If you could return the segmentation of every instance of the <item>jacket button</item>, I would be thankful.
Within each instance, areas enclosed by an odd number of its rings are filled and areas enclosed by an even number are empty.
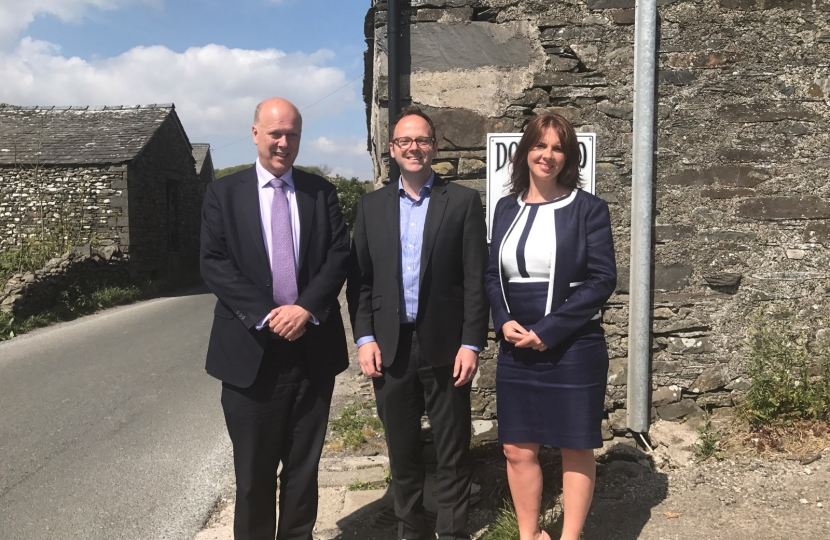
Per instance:
[[[269,280],[267,280],[265,284],[268,287],[272,286],[271,285],[271,281]]]

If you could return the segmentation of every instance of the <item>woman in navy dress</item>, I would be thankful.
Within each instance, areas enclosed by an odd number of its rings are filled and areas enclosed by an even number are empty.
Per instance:
[[[498,201],[494,216],[490,261],[486,281],[500,346],[496,378],[498,430],[507,460],[508,480],[518,519],[521,540],[546,540],[550,537],[538,527],[543,476],[538,459],[540,444],[559,447],[562,455],[564,523],[561,540],[578,540],[592,499],[596,472],[593,449],[603,446],[600,431],[603,414],[608,365],[608,354],[601,322],[601,309],[616,286],[616,267],[609,212],[606,202],[579,189],[579,151],[574,128],[560,115],[546,114],[531,119],[512,159],[510,194]]]

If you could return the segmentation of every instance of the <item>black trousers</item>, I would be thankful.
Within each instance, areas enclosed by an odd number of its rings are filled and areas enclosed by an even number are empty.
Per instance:
[[[232,442],[237,486],[234,527],[234,540],[275,540],[293,540],[311,540],[317,514],[318,496],[317,473],[325,436],[334,382],[334,376],[319,377],[307,372],[302,352],[296,342],[269,341],[258,376],[251,387],[240,388],[223,382],[222,402],[227,428]],[[277,469],[282,463],[280,474],[279,527],[276,522],[276,495]]]
[[[431,366],[420,357],[420,349],[413,325],[402,325],[398,349],[392,365],[384,369],[383,376],[373,380],[379,416],[384,426],[390,461],[395,512],[399,521],[398,538],[417,540],[435,537],[431,527],[425,518],[423,502],[425,473],[421,450],[421,416],[426,411],[433,431],[438,462],[436,480],[438,510],[435,532],[440,540],[457,540],[470,538],[466,531],[470,508],[471,470],[469,452],[471,427],[470,396],[471,383],[459,388],[454,387],[453,364],[437,367]]]

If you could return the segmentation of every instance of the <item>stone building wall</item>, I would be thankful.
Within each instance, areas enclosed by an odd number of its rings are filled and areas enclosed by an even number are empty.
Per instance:
[[[153,279],[163,276],[176,274],[180,271],[196,271],[198,266],[200,217],[201,206],[205,191],[205,183],[197,176],[191,151],[174,118],[168,117],[145,148],[128,167],[129,201],[129,242],[132,271],[134,276]]]
[[[747,386],[745,341],[752,316],[758,309],[784,308],[794,315],[813,341],[827,324],[830,257],[830,153],[830,0],[659,0],[659,69],[654,239],[653,358],[654,417],[672,418],[697,412],[699,406],[728,406]],[[408,73],[404,79],[405,99],[424,108],[437,122],[439,151],[434,168],[444,175],[484,191],[486,132],[519,132],[531,116],[547,110],[564,115],[581,131],[597,133],[597,194],[610,204],[619,270],[619,285],[603,314],[612,359],[607,400],[611,424],[621,431],[625,424],[631,176],[634,0],[412,0],[404,14]],[[386,56],[386,2],[375,1],[367,16],[367,83],[365,93],[376,182],[385,180],[388,151]],[[484,353],[473,408],[480,418],[494,417],[494,346]]]
[[[73,245],[92,242],[98,245],[112,245],[120,243],[124,222],[118,219],[126,215],[126,205],[121,203],[122,192],[126,187],[123,168],[104,166],[40,166],[22,165],[14,166],[2,165],[0,169],[0,249],[9,249],[21,245],[25,238],[39,235],[43,229],[57,232]]]

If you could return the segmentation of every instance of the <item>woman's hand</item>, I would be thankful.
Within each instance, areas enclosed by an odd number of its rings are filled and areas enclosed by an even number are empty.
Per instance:
[[[521,340],[515,343],[515,346],[521,348],[530,348],[537,351],[544,351],[548,349],[548,348],[535,333],[533,330],[530,330]],[[510,323],[506,323],[505,326],[508,324]]]
[[[514,320],[510,320],[503,325],[502,332],[505,340],[509,343],[516,344],[527,336],[528,332]]]

